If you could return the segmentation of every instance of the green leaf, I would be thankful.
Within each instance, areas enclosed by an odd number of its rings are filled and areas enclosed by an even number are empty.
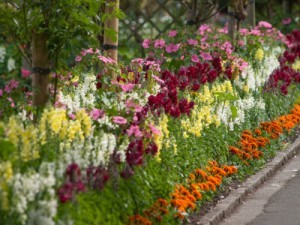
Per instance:
[[[214,92],[216,98],[221,101],[233,101],[238,100],[238,97],[230,93],[216,92]]]
[[[235,119],[237,117],[238,113],[237,112],[237,108],[233,105],[230,106],[230,107],[232,115],[232,119]]]

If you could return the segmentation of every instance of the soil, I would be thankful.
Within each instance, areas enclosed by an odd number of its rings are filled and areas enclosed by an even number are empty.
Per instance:
[[[229,184],[223,185],[221,189],[219,189],[218,193],[214,196],[212,200],[208,202],[204,202],[201,206],[201,207],[197,209],[197,211],[188,216],[187,220],[182,224],[189,225],[197,225],[201,218],[202,217],[213,209],[219,201],[225,198],[230,194],[232,190],[235,190],[241,186],[248,177],[245,177],[244,181],[238,180],[232,180]],[[292,136],[287,137],[285,141],[287,143],[293,143],[300,135],[300,126],[298,126]],[[267,161],[271,161],[271,158],[270,160]]]

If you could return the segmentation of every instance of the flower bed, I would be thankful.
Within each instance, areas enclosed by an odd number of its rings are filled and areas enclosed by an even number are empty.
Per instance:
[[[9,81],[1,91],[1,104],[11,103],[9,110],[3,113],[0,129],[1,171],[0,183],[1,217],[6,224],[180,224],[185,217],[205,201],[210,200],[223,182],[230,182],[231,176],[239,180],[246,174],[251,174],[269,158],[273,156],[280,145],[285,133],[299,123],[299,105],[290,114],[283,117],[293,106],[299,95],[297,84],[300,80],[299,65],[299,30],[286,37],[266,22],[261,22],[252,30],[241,29],[239,44],[234,48],[226,36],[227,28],[217,29],[203,24],[196,33],[189,31],[170,31],[165,39],[143,41],[143,46],[150,51],[146,59],[134,59],[130,65],[117,65],[112,60],[101,55],[99,50],[91,49],[83,50],[75,59],[76,65],[65,73],[52,75],[60,79],[60,90],[54,106],[38,112],[14,99],[21,87],[21,82]],[[26,90],[25,100],[30,102],[30,92]],[[23,70],[24,77],[28,78],[28,72]]]

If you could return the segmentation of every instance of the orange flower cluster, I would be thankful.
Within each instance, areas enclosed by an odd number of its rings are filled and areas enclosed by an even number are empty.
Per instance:
[[[172,196],[171,205],[176,208],[179,212],[175,215],[183,220],[185,212],[189,209],[194,210],[196,207],[196,201],[202,199],[202,195],[201,192],[210,191],[216,191],[217,186],[219,186],[222,182],[223,177],[226,176],[231,175],[237,172],[237,169],[233,166],[227,166],[221,167],[214,161],[209,162],[209,166],[206,167],[206,171],[199,169],[194,170],[189,176],[188,182],[189,186],[187,188],[182,185],[177,186]]]
[[[237,172],[236,167],[232,166],[226,166],[220,167],[217,162],[211,161],[205,170],[199,169],[194,170],[189,176],[187,180],[188,186],[186,187],[183,185],[178,185],[175,189],[175,191],[171,194],[172,198],[170,203],[164,199],[159,199],[155,202],[151,208],[143,212],[143,216],[139,215],[134,215],[129,218],[129,225],[150,225],[161,222],[163,220],[163,216],[169,214],[169,208],[172,206],[176,208],[177,212],[174,216],[181,219],[185,218],[185,212],[189,209],[195,210],[196,206],[196,201],[202,199],[202,192],[211,191],[216,191],[216,187],[220,185],[224,176],[228,176],[233,174]]]
[[[233,146],[229,146],[229,149],[231,153],[235,154],[243,161],[247,164],[247,160],[260,158],[263,154],[259,149],[260,147],[264,147],[265,145],[269,143],[269,139],[266,138],[262,136],[262,132],[260,129],[256,129],[255,132],[256,138],[254,135],[251,131],[247,130],[245,130],[242,134],[239,142],[238,143],[239,148]]]
[[[286,131],[290,131],[292,129],[298,124],[300,123],[300,105],[295,105],[290,114],[284,115],[273,121],[269,122],[262,122],[259,128],[255,129],[254,133],[256,138],[251,131],[245,130],[242,134],[239,143],[240,148],[235,147],[233,146],[229,146],[230,152],[238,156],[244,163],[248,164],[248,160],[261,158],[260,157],[264,154],[258,149],[263,147],[270,142],[270,139],[277,139],[280,135]],[[268,134],[268,137],[264,137],[262,130]]]

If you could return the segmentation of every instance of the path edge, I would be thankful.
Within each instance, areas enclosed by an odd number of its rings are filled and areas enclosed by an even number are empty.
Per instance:
[[[218,202],[209,212],[202,217],[200,217],[198,222],[195,223],[198,225],[217,225],[234,212],[237,207],[241,205],[243,201],[249,194],[253,193],[266,181],[275,175],[276,172],[285,165],[288,161],[299,153],[300,153],[300,136],[295,141],[286,148],[282,150],[277,152],[275,157],[269,162],[265,166],[262,170],[251,176],[236,190],[232,190],[230,194],[226,197]]]

